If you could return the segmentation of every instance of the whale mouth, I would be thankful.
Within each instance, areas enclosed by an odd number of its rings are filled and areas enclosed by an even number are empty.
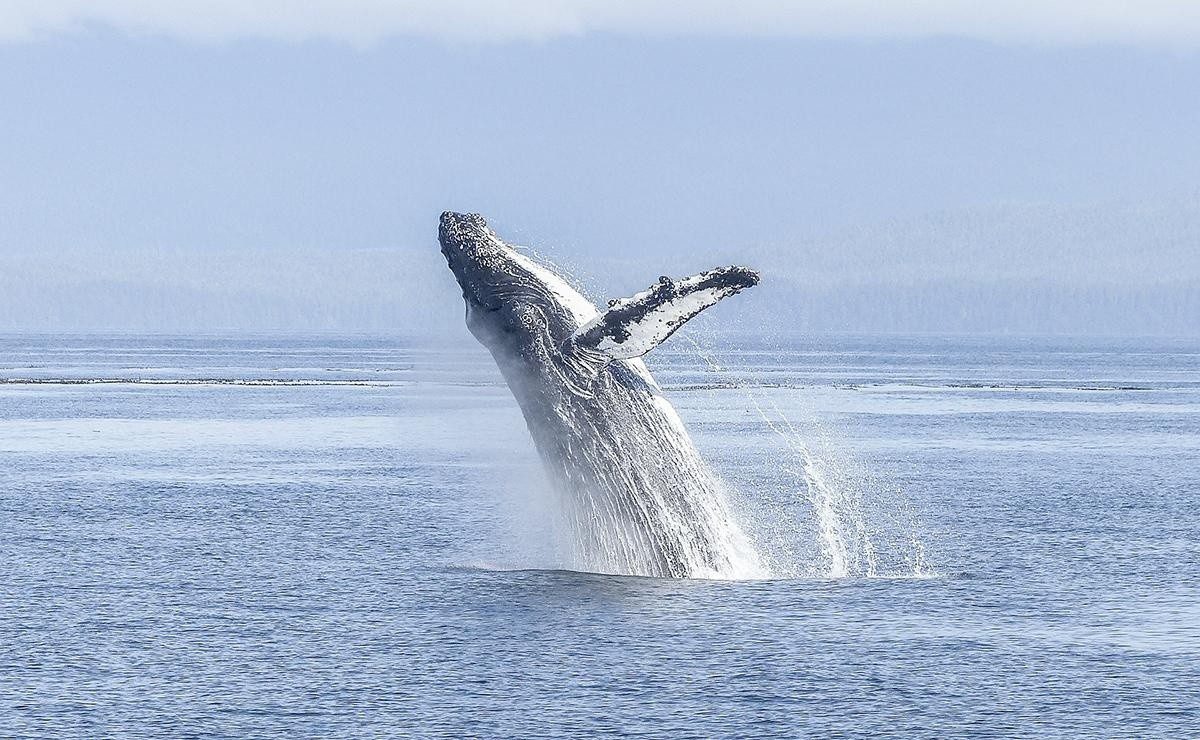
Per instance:
[[[486,303],[477,299],[476,297],[465,291],[464,292],[464,299],[467,304],[469,309],[480,311],[488,313],[492,313],[500,311],[502,306],[499,302],[491,303]]]

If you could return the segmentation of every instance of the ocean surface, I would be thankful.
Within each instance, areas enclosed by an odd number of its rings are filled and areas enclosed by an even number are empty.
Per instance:
[[[0,335],[0,737],[786,737],[799,736],[1194,737],[1200,735],[1200,340],[690,334],[672,339],[647,361],[713,469],[773,577],[747,581],[685,581],[574,572],[564,567],[562,532],[521,417],[489,356],[464,333],[450,338],[293,336]]]

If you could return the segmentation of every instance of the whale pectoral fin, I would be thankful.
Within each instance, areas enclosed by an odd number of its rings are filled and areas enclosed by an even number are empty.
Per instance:
[[[759,275],[746,267],[730,266],[715,269],[676,281],[662,276],[656,285],[631,297],[610,302],[609,309],[578,330],[569,341],[581,350],[601,353],[609,359],[630,359],[644,355],[668,337],[688,320],[722,299],[758,283]]]

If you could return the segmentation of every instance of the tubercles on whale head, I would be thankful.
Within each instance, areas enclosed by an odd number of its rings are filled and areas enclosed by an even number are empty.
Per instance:
[[[439,230],[439,241],[443,255],[463,290],[464,299],[492,310],[499,308],[499,301],[486,286],[496,283],[499,277],[495,272],[503,267],[504,251],[508,248],[491,230],[482,216],[478,214],[463,214],[447,211],[441,215]]]
[[[574,303],[582,302],[592,315],[595,309],[558,277],[506,243],[495,234],[480,214],[442,213],[439,228],[439,240],[442,251],[461,288],[466,305],[466,323],[473,335],[488,347],[502,346],[507,350],[522,350],[512,356],[527,357],[532,346],[555,346],[574,331],[585,316],[575,314],[584,309]]]

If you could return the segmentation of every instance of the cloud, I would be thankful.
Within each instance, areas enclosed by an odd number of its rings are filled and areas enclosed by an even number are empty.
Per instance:
[[[208,42],[253,37],[286,40],[327,39],[365,46],[393,36],[417,36],[459,41],[535,40],[597,32],[637,35],[829,38],[914,38],[943,35],[1002,42],[1061,44],[1114,43],[1194,49],[1200,46],[1200,1],[1187,0],[918,0],[571,0],[253,0],[5,0],[0,5],[0,40],[29,40],[101,26],[133,34],[161,35]]]

